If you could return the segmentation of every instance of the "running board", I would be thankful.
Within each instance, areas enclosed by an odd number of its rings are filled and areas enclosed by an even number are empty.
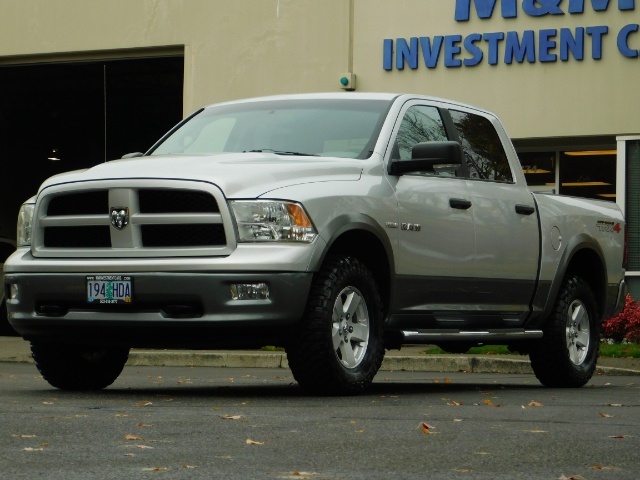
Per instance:
[[[539,339],[543,337],[543,330],[512,330],[508,331],[500,330],[474,331],[434,331],[425,330],[421,331],[401,331],[403,337],[402,344],[419,344],[458,341],[470,341],[482,343],[509,343],[515,341],[535,339]]]

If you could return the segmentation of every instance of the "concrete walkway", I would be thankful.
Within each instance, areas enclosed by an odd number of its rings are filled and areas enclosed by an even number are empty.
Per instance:
[[[532,374],[527,356],[507,355],[494,356],[486,355],[427,355],[421,354],[427,348],[423,345],[403,347],[401,351],[391,350],[386,353],[381,369],[388,371],[398,370],[432,372],[461,372],[519,374]],[[138,366],[191,366],[264,368],[289,368],[285,352],[249,351],[224,351],[164,350],[132,349],[127,365]],[[0,337],[0,362],[13,362],[32,363],[29,343],[18,337]],[[618,359],[601,357],[598,363],[597,373],[612,375],[640,375],[640,359]]]

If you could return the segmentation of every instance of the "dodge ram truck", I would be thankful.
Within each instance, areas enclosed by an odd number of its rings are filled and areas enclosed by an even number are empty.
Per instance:
[[[447,100],[417,95],[334,93],[277,96],[221,103],[200,109],[172,129],[145,153],[136,153],[83,170],[56,175],[43,183],[36,196],[24,203],[19,215],[17,251],[6,261],[4,281],[9,322],[30,344],[37,368],[53,387],[74,390],[105,389],[120,375],[132,347],[192,349],[283,346],[294,378],[305,391],[319,395],[359,393],[370,385],[387,351],[409,344],[435,344],[447,351],[464,352],[479,344],[501,344],[528,356],[539,382],[550,387],[581,387],[593,376],[599,352],[599,330],[602,320],[620,311],[624,303],[625,222],[616,203],[530,192],[516,153],[499,119],[487,111]]]

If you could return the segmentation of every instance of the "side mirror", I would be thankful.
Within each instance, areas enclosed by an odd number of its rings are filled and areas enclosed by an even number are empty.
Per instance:
[[[461,166],[464,155],[460,143],[453,141],[437,141],[435,142],[425,142],[419,143],[413,146],[411,159],[407,160],[395,160],[389,163],[389,174],[400,176],[407,173],[418,172],[427,172],[438,173],[448,175],[455,174],[455,170]]]
[[[140,157],[144,156],[144,153],[140,152],[132,152],[134,153],[129,153],[122,156],[121,159],[127,159]]]

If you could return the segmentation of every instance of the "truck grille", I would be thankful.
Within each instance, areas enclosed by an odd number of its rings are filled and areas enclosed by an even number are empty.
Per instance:
[[[82,185],[83,190],[69,191],[62,186],[55,187],[39,198],[36,208],[38,223],[34,225],[33,248],[34,256],[71,257],[119,257],[213,255],[228,255],[235,244],[232,225],[223,195],[217,188],[197,183],[181,181],[158,181],[142,180],[140,185],[132,187],[130,180],[114,186],[112,181],[108,187],[92,188]],[[128,217],[122,226],[112,218],[112,209],[128,212]]]

